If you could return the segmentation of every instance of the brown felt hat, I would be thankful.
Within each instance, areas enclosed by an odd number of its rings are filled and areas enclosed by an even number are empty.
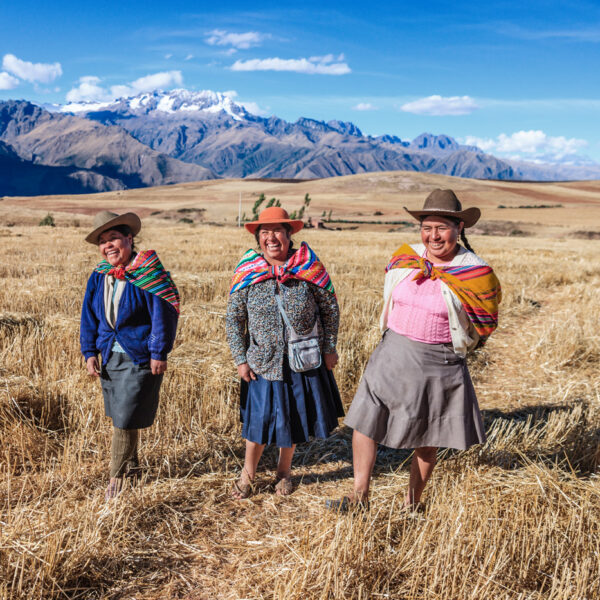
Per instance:
[[[85,241],[98,246],[98,238],[103,232],[120,225],[125,225],[129,226],[134,236],[138,234],[141,228],[141,219],[134,213],[130,212],[119,215],[109,211],[103,211],[95,215],[92,227],[93,231],[86,236]]]
[[[452,190],[448,189],[445,190],[437,189],[429,194],[424,203],[422,210],[408,210],[405,206],[404,208],[409,214],[418,220],[428,216],[440,216],[458,219],[464,222],[464,227],[467,228],[472,226],[480,219],[481,213],[479,208],[473,207],[463,210],[460,201]]]
[[[304,224],[302,220],[293,220],[289,218],[289,214],[283,208],[274,206],[264,209],[259,215],[258,220],[244,224],[244,226],[249,232],[254,233],[259,226],[269,224],[281,224],[286,223],[290,225],[292,229],[292,234],[296,233],[304,227]]]

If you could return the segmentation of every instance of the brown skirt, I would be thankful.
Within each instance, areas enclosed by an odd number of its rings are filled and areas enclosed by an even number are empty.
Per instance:
[[[450,346],[442,344],[427,344],[411,340],[388,329],[370,357],[352,404],[345,419],[345,424],[383,445],[394,448],[446,447],[464,450],[475,444],[484,443],[486,439],[484,428],[475,393],[465,360],[456,355]]]

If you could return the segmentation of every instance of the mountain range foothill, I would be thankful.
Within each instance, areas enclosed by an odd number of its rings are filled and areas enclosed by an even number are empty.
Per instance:
[[[600,178],[600,166],[540,164],[500,159],[473,146],[466,146],[445,135],[422,134],[410,142],[391,135],[374,137],[365,135],[353,123],[337,121],[324,122],[301,117],[293,124],[274,116],[266,118],[252,114],[225,94],[209,91],[173,90],[169,92],[157,91],[111,102],[40,106],[24,100],[0,101],[0,196],[21,196],[104,192],[223,178],[307,180],[382,171],[422,172],[484,180],[521,181],[581,180]]]

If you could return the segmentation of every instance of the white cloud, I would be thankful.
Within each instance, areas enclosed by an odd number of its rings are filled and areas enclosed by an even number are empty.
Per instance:
[[[149,92],[158,89],[164,89],[183,84],[183,79],[181,71],[167,71],[149,75],[139,78],[127,85],[119,85],[111,86],[111,93],[114,98],[133,96],[143,92]]]
[[[20,84],[19,80],[8,73],[4,72],[0,72],[0,90],[10,90],[15,88]]]
[[[164,58],[167,60],[171,59],[173,55],[172,53],[168,53],[164,55]]]
[[[555,39],[582,42],[587,42],[596,43],[600,42],[600,28],[596,27],[587,28],[579,27],[575,29],[557,29],[553,30],[533,29],[528,29],[515,25],[505,25],[498,29],[498,33],[513,37],[528,40],[534,40]]]
[[[361,102],[352,107],[353,110],[362,111],[369,111],[378,110],[378,107],[375,106],[369,103],[363,103]]]
[[[134,96],[143,92],[149,92],[159,89],[166,89],[175,86],[179,86],[183,84],[183,78],[180,71],[169,71],[152,74],[142,77],[126,85],[112,85],[109,90],[101,86],[101,79],[94,76],[87,76],[79,78],[79,85],[71,90],[65,95],[68,102],[104,102],[113,100],[117,98]]]
[[[186,61],[188,61],[194,58],[194,54],[190,54],[192,53],[189,54],[188,53],[184,59]]]
[[[401,110],[415,114],[435,116],[453,116],[466,115],[471,113],[479,107],[471,97],[467,96],[461,96],[443,97],[439,95],[433,95],[415,101],[406,103],[401,106]]]
[[[330,54],[325,56],[314,56],[309,58],[291,59],[270,58],[264,59],[252,59],[244,61],[238,60],[229,68],[234,71],[285,71],[309,74],[319,74],[338,75],[349,74],[351,70],[346,62],[340,62],[344,60],[343,55],[339,55],[337,58]]]
[[[100,77],[90,76],[84,76],[79,78],[79,85],[69,91],[66,95],[66,100],[69,102],[84,102],[107,101],[111,100],[112,98],[108,92],[99,85],[101,81]]]
[[[238,104],[240,104],[250,113],[259,116],[265,116],[269,114],[269,111],[261,107],[255,102],[249,102],[239,101]]]
[[[215,29],[207,34],[206,43],[210,45],[223,46],[231,46],[236,49],[246,49],[261,45],[262,41],[270,36],[256,32],[234,33],[223,30]]]
[[[62,75],[62,68],[59,62],[50,64],[40,63],[33,63],[21,60],[12,54],[7,54],[3,56],[2,66],[4,70],[26,81],[34,83],[50,83]]]
[[[238,95],[237,91],[233,90],[228,90],[221,93],[231,99],[236,101],[236,103],[242,105],[246,110],[252,114],[259,116],[266,116],[270,112],[262,108],[255,102],[249,101],[248,102],[237,100]]]
[[[475,145],[487,152],[491,152],[503,156],[514,158],[543,160],[552,162],[561,161],[567,157],[575,155],[583,148],[587,147],[588,143],[586,140],[561,136],[550,136],[540,130],[532,130],[526,131],[522,130],[509,135],[502,133],[495,138],[482,138],[474,136],[467,136],[461,141],[468,145]]]

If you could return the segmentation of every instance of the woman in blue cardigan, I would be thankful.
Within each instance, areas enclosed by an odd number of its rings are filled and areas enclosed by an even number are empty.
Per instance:
[[[141,229],[141,220],[133,212],[119,215],[104,210],[95,217],[92,231],[86,238],[87,242],[97,245],[103,260],[98,264],[89,278],[82,308],[80,335],[81,348],[89,375],[100,378],[106,415],[113,420],[113,433],[109,484],[105,494],[107,500],[115,497],[121,489],[123,478],[138,466],[137,448],[139,439],[138,430],[153,425],[158,405],[160,387],[164,373],[167,369],[167,357],[173,346],[179,313],[179,297],[176,287],[153,250],[136,252],[133,239]],[[98,353],[102,360],[101,368],[98,361]]]

